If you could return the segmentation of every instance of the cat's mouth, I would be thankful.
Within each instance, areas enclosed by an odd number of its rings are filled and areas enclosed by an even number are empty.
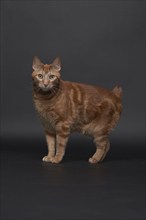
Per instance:
[[[47,91],[51,90],[51,88],[47,87],[41,87],[42,90],[47,92]]]
[[[41,85],[39,86],[41,90],[47,92],[47,91],[51,91],[51,90],[53,86],[49,85]]]

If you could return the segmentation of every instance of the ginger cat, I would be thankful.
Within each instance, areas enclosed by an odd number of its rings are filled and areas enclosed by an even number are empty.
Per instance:
[[[45,132],[48,149],[48,155],[41,159],[46,162],[58,163],[62,161],[69,136],[71,132],[80,132],[83,134],[93,137],[96,147],[96,151],[93,156],[89,160],[90,163],[96,163],[102,161],[108,152],[110,145],[108,137],[110,132],[115,126],[119,120],[122,109],[121,98],[122,91],[121,87],[116,86],[112,91],[100,87],[73,82],[63,81],[61,78],[60,72],[61,68],[61,63],[58,57],[50,64],[43,64],[38,57],[34,57],[33,62],[33,71],[32,75],[33,85],[33,97],[35,106],[43,126]]]

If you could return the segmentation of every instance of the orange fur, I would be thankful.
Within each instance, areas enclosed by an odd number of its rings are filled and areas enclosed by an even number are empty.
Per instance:
[[[61,162],[65,153],[65,149],[70,133],[75,132],[80,132],[86,135],[92,136],[96,145],[96,151],[94,155],[90,158],[88,162],[95,163],[103,160],[107,153],[109,149],[109,142],[108,137],[110,132],[115,126],[119,120],[122,109],[121,98],[122,91],[121,87],[116,87],[111,91],[100,87],[77,83],[72,82],[64,81],[60,79],[60,72],[61,64],[59,59],[55,60],[55,66],[51,64],[47,65],[43,65],[38,58],[37,63],[38,65],[40,62],[38,69],[35,68],[33,74],[32,72],[33,86],[34,84],[33,94],[35,106],[45,130],[48,147],[48,155],[43,158],[43,161],[57,163]],[[53,85],[52,89],[48,89],[48,91],[44,91],[38,87],[39,81],[36,77],[39,71],[43,71],[45,75],[46,74],[52,74],[56,76],[55,80],[51,83],[48,79],[48,84]],[[33,62],[36,67],[36,61]]]

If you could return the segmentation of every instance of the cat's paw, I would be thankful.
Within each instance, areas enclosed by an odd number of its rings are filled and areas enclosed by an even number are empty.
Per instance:
[[[90,159],[89,157],[89,162],[93,164],[98,163],[98,160],[95,158],[91,157]]]
[[[56,164],[61,162],[62,159],[58,157],[53,157],[55,158],[52,158],[51,162],[53,163],[57,163]]]
[[[53,158],[47,155],[48,156],[44,156],[42,159],[43,162],[52,162],[52,160]]]

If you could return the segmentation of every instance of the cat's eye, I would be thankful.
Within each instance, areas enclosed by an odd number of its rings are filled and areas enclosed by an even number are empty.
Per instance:
[[[53,75],[49,75],[49,79],[52,80],[55,78],[55,75],[51,74]]]
[[[41,80],[43,77],[43,75],[42,74],[38,74],[38,76]]]

